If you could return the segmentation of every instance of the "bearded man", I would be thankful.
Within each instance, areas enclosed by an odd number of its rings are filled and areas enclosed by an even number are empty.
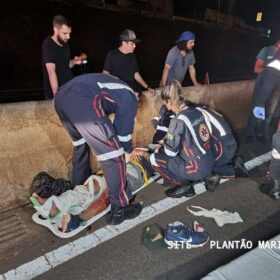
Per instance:
[[[82,61],[76,58],[71,60],[70,55],[70,48],[68,42],[70,38],[71,30],[71,25],[69,21],[64,17],[60,15],[55,15],[53,21],[53,30],[54,32],[52,36],[47,36],[43,42],[42,47],[42,65],[43,69],[44,89],[45,98],[49,100],[53,99],[55,94],[57,93],[59,87],[67,82],[73,78],[71,70],[76,64],[80,65]]]
[[[160,86],[165,87],[166,85],[170,85],[173,80],[177,80],[182,84],[184,80],[187,71],[189,68],[189,74],[192,81],[193,85],[198,85],[196,78],[196,70],[194,66],[195,62],[195,57],[193,52],[193,48],[195,44],[195,34],[189,31],[184,31],[180,36],[176,42],[176,45],[169,50],[165,63],[162,75]]]

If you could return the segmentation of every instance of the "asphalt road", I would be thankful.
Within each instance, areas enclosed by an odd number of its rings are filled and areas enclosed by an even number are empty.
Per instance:
[[[265,172],[268,168],[268,164],[264,164],[250,171],[250,178],[230,180],[222,184],[212,193],[204,192],[179,205],[135,226],[129,230],[91,249],[85,248],[84,252],[73,258],[70,258],[71,252],[65,254],[62,259],[68,260],[59,265],[36,277],[36,279],[150,279],[199,279],[217,267],[228,262],[246,251],[238,249],[225,249],[211,248],[210,244],[211,240],[221,244],[223,241],[244,239],[252,241],[255,247],[258,240],[266,240],[280,232],[279,211],[279,201],[275,201],[264,195],[258,189],[259,184],[265,180]],[[60,239],[51,234],[48,230],[32,222],[31,217],[33,210],[29,205],[9,212],[16,214],[20,217],[25,230],[24,234],[8,241],[0,243],[0,273],[5,273],[31,261],[36,260],[41,256],[45,257],[47,253],[67,245],[76,244],[76,240],[83,242],[99,229],[105,226],[104,218],[98,221],[88,229],[73,238],[65,240]],[[195,219],[202,224],[209,236],[210,241],[204,247],[191,249],[164,249],[158,252],[152,252],[142,245],[141,238],[143,227],[150,224],[157,223],[164,228],[171,222],[179,220],[191,226]],[[240,214],[244,221],[243,223],[229,224],[219,228],[213,219],[194,216],[186,210],[189,205],[196,205],[209,209],[215,208],[223,210],[236,211]],[[164,193],[165,187],[154,182],[138,194],[137,200],[143,201],[145,206],[153,205],[166,198]],[[243,153],[248,160],[268,151],[268,147],[259,144],[255,146],[242,146],[239,152]],[[40,270],[40,265],[36,266],[32,263],[29,270]],[[80,248],[72,246],[72,253]],[[1,279],[11,279],[7,275]],[[27,276],[20,279],[30,279]]]

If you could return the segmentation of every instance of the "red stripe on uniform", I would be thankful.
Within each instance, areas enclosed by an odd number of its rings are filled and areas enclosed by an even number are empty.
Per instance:
[[[167,161],[159,159],[156,159],[157,163],[158,162],[166,163]]]
[[[98,95],[96,95],[93,100],[93,107],[98,117],[100,117],[101,116],[98,108],[97,109],[98,104],[97,103],[99,99]]]
[[[123,156],[120,156],[116,158],[117,161],[120,169],[119,172],[120,172],[121,184],[121,190],[118,196],[121,203],[121,206],[124,207],[124,203],[122,199],[121,194],[122,193],[126,200],[126,204],[130,203],[127,195],[125,191],[125,187],[126,177],[125,179],[126,165],[125,160]],[[121,147],[119,144],[119,143],[114,137],[113,140],[117,149],[120,149]]]
[[[232,176],[222,176],[222,179],[235,179],[235,175],[230,175]]]
[[[217,150],[221,152],[220,153],[214,160],[216,161],[222,157],[223,153],[223,147],[220,141],[218,141],[218,140],[213,134],[212,137],[219,143],[217,143],[219,147],[217,147]],[[220,150],[219,148],[220,146]]]
[[[160,169],[155,166],[153,166],[153,167],[157,173],[158,171],[159,175],[160,173],[162,177],[167,179],[177,185],[179,185],[179,181],[178,183],[175,179],[172,179],[167,175],[160,170]]]
[[[193,168],[192,169],[187,171],[186,173],[189,174],[197,172],[198,168],[198,164],[197,160],[193,160],[192,162],[192,166]]]
[[[189,155],[186,143],[185,142],[184,140],[183,144],[183,148],[187,156],[189,156]]]

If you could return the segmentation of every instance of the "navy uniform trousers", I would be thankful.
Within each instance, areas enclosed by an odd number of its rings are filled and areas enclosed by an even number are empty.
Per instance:
[[[179,155],[172,157],[169,156],[163,152],[153,153],[150,158],[150,161],[155,171],[161,174],[165,178],[177,185],[183,184],[187,181],[198,181],[203,179],[209,175],[213,167],[213,157],[211,152],[206,154],[207,155],[199,156],[195,155],[192,149],[189,149],[186,144],[185,147],[186,153],[183,157]]]
[[[120,143],[115,128],[108,117],[104,112],[101,100],[99,95],[90,96],[79,94],[75,91],[70,89],[64,90],[62,88],[55,97],[55,109],[63,125],[72,139],[73,147],[73,156],[72,160],[73,166],[73,183],[76,185],[83,184],[90,174],[90,158],[89,147],[93,150],[103,170],[107,185],[109,189],[109,197],[111,204],[123,207],[128,204],[132,196],[131,190],[127,187],[126,174],[126,164],[125,160],[124,149]],[[124,97],[130,98],[128,95]],[[136,104],[135,114],[137,109]],[[132,97],[136,100],[134,96]],[[133,120],[134,123],[134,115]]]

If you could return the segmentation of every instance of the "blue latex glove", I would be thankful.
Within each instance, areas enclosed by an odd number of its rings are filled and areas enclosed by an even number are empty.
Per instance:
[[[263,107],[254,107],[253,112],[254,116],[259,119],[265,120],[265,108]]]

